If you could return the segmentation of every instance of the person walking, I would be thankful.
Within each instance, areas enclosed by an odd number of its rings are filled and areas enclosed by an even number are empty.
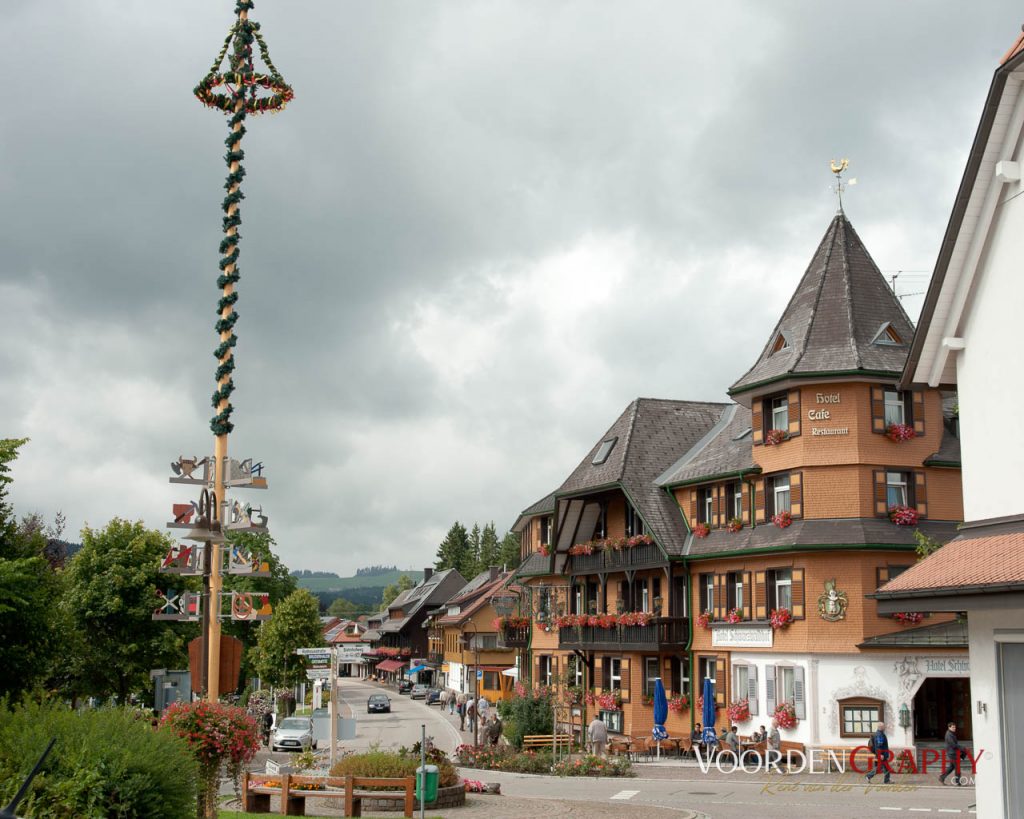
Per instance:
[[[889,761],[889,746],[884,723],[878,722],[876,731],[869,740],[868,747],[874,756],[874,768],[865,775],[868,782],[884,767],[884,784],[891,784],[891,773]]]
[[[595,756],[604,757],[608,736],[606,724],[596,715],[588,727],[588,738],[591,751]]]
[[[484,695],[481,695],[476,704],[476,708],[478,716],[482,724],[486,724],[489,711],[489,702]]]
[[[954,781],[958,786],[962,784],[962,776],[959,767],[959,761],[962,750],[956,734],[956,723],[950,722],[947,727],[947,731],[945,735],[945,752],[946,766],[939,778],[940,784],[945,785],[946,776],[955,771]]]
[[[453,715],[455,713],[456,701],[456,696],[454,691],[448,691],[448,706],[450,715]]]
[[[477,718],[476,703],[474,699],[469,699],[465,704],[466,718],[469,732],[475,732],[476,728]]]
[[[493,747],[498,745],[502,734],[503,724],[498,714],[494,713],[491,720],[486,729],[486,735],[489,742]]]
[[[465,728],[467,712],[465,699],[461,694],[457,699],[457,709],[460,720],[460,732],[464,732]]]

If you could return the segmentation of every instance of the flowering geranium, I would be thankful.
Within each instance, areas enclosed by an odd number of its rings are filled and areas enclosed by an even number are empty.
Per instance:
[[[726,616],[726,621],[730,624],[735,624],[741,622],[743,618],[740,610],[736,608],[731,608]]]
[[[765,446],[774,446],[779,444],[786,440],[789,436],[787,431],[779,429],[770,429],[765,436]]]
[[[475,780],[463,779],[464,785],[466,791],[472,793],[484,793],[487,787],[483,782]]]
[[[696,709],[699,714],[703,711],[704,703],[703,695],[698,695],[696,702]],[[712,704],[716,710],[720,707],[716,701]]]
[[[780,728],[790,729],[795,727],[798,721],[793,703],[783,702],[778,705],[772,715],[772,719],[777,723]]]
[[[696,620],[698,626],[705,629],[709,629],[712,617],[712,613],[709,611],[705,611],[698,614]]]
[[[924,614],[917,612],[901,612],[892,614],[892,618],[904,624],[915,625],[920,624],[924,618]]]
[[[794,620],[791,612],[788,608],[780,608],[771,610],[769,619],[772,629],[777,630],[786,627]]]
[[[783,511],[776,514],[772,517],[772,521],[775,526],[779,528],[786,528],[792,524],[792,516],[790,512],[786,511]]]
[[[651,707],[653,704],[653,696],[648,694],[644,693],[641,698],[641,704],[645,707]]]
[[[647,612],[629,612],[618,616],[618,625],[631,626],[648,626],[653,619],[653,615]]]
[[[730,518],[727,524],[727,531],[731,533],[735,533],[741,531],[743,527],[743,521],[738,517]]]
[[[626,545],[630,548],[642,545],[649,545],[654,542],[652,536],[645,534],[635,535],[627,538]]]
[[[541,556],[546,557],[550,555],[550,544],[540,544],[538,548],[538,552]]]
[[[676,696],[674,694],[670,694],[668,698],[668,706],[669,710],[675,713],[681,713],[689,707],[689,702],[688,697],[684,694]]]
[[[595,545],[592,541],[583,543],[575,544],[569,548],[568,553],[571,555],[590,555],[594,553],[595,549]]]
[[[710,532],[709,526],[706,523],[700,522],[694,526],[693,531],[694,536],[701,539],[706,538]]]
[[[885,435],[891,440],[898,443],[910,440],[916,437],[916,433],[912,425],[901,423],[892,423],[887,426]]]
[[[727,709],[729,720],[733,723],[743,722],[749,720],[751,716],[749,708],[749,700],[745,698],[731,703]]]
[[[165,710],[160,722],[160,730],[169,730],[184,740],[199,763],[200,773],[200,784],[197,796],[198,816],[216,819],[218,811],[217,796],[221,768],[225,765],[236,787],[245,765],[253,759],[260,746],[260,729],[255,719],[240,708],[222,703],[194,702],[176,702]]]
[[[531,625],[531,621],[529,617],[523,616],[505,616],[498,617],[493,621],[493,625],[496,630],[519,628],[527,627]]]
[[[622,709],[622,699],[621,692],[617,689],[597,695],[596,700],[600,709],[607,711],[617,711]]]
[[[901,505],[896,505],[889,507],[888,513],[890,521],[898,526],[910,526],[917,525],[919,518],[917,510],[912,507]]]

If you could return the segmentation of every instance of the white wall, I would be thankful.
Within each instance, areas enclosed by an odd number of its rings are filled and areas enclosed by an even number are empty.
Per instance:
[[[464,676],[464,664],[457,662],[448,662],[449,668],[447,680],[447,685],[450,689],[461,692],[463,690]]]
[[[969,521],[1024,513],[1024,498],[1018,485],[1024,462],[1024,441],[1019,433],[1016,412],[1024,402],[1024,380],[1020,360],[1024,282],[1021,265],[1024,254],[1024,195],[1002,205],[997,213],[987,253],[982,257],[973,295],[960,329],[967,346],[957,354],[957,377],[959,394],[965,519]],[[1006,184],[1003,189],[1003,201],[1023,191],[1020,184]]]

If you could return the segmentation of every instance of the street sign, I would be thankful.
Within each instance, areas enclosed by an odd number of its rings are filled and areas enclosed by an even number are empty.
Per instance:
[[[321,646],[322,647],[302,648],[296,649],[294,653],[305,656],[319,654],[330,654],[330,648]]]
[[[477,680],[482,680],[483,678],[483,671],[481,670],[477,670]]]
[[[306,672],[307,679],[312,680],[326,680],[330,678],[330,669],[324,668],[326,669],[313,668],[315,669],[308,669]]]

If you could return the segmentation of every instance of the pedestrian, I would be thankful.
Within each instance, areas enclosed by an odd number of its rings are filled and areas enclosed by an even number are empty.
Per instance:
[[[608,736],[606,724],[596,715],[588,727],[588,735],[591,752],[596,756],[603,757],[605,753],[605,747],[607,743]]]
[[[486,722],[488,716],[489,702],[484,695],[481,695],[476,704],[477,714],[482,722]]]
[[[946,748],[945,752],[946,766],[939,778],[940,783],[944,785],[946,777],[952,772],[957,771],[954,777],[954,781],[958,786],[962,784],[962,776],[959,767],[959,761],[962,750],[956,734],[956,723],[950,722],[947,727],[947,731],[945,735],[945,742]]]
[[[868,747],[874,756],[874,768],[865,775],[869,783],[875,774],[884,768],[884,784],[891,784],[891,771],[889,761],[889,746],[884,723],[878,722],[876,731],[869,740]]]
[[[458,699],[457,708],[460,719],[460,731],[465,731],[466,715],[466,701],[460,696]]]
[[[448,690],[448,699],[447,701],[450,715],[453,715],[455,713],[456,701],[456,697],[455,692]]]
[[[766,763],[768,766],[767,770],[771,770],[772,763],[781,760],[781,737],[777,721],[773,719],[771,723],[771,731],[768,733],[766,743]]]
[[[477,719],[476,704],[475,700],[469,699],[465,706],[466,716],[468,723],[468,730],[471,732],[475,732]]]
[[[491,745],[496,746],[498,745],[502,734],[503,724],[498,714],[496,712],[492,717],[491,721],[487,727],[486,735]]]

